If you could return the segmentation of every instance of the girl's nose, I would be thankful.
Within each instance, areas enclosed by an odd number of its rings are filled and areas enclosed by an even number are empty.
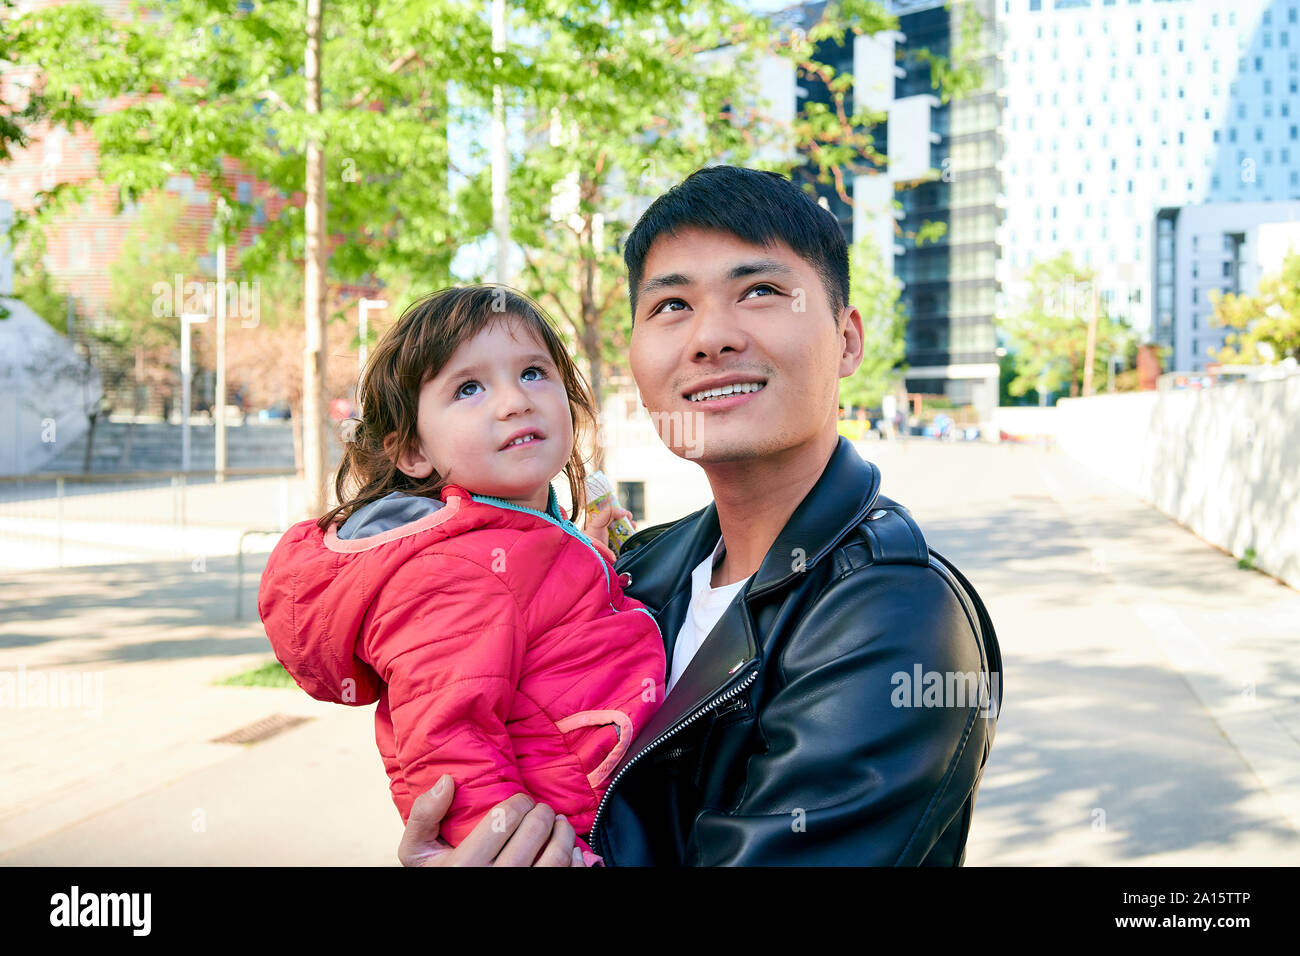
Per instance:
[[[507,418],[513,415],[526,413],[532,410],[530,395],[517,383],[513,385],[504,387],[498,395],[498,412],[501,418]]]

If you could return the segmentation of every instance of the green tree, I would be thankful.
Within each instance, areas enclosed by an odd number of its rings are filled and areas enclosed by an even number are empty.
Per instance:
[[[1080,394],[1083,386],[1089,322],[1093,299],[1094,271],[1075,264],[1071,253],[1065,252],[1053,259],[1034,264],[1028,275],[1028,291],[1019,309],[1000,323],[1009,351],[1014,358],[1015,376],[1006,387],[1009,395],[1019,397],[1034,389],[1044,393],[1067,391],[1072,397]],[[1106,381],[1108,360],[1113,353],[1128,357],[1135,345],[1134,333],[1122,318],[1109,316],[1104,299],[1098,295],[1093,375],[1094,386],[1100,390]]]
[[[862,317],[864,336],[863,362],[854,374],[840,381],[840,404],[870,407],[879,405],[883,396],[894,389],[905,370],[903,363],[906,318],[899,299],[900,283],[896,277],[886,273],[876,243],[867,235],[855,242],[850,251],[850,303],[858,309]]]
[[[513,237],[523,255],[522,282],[562,323],[580,354],[598,404],[610,373],[624,365],[631,325],[619,241],[630,229],[637,211],[634,197],[657,194],[704,164],[717,161],[743,162],[750,154],[752,134],[735,114],[744,94],[755,49],[740,41],[723,56],[710,56],[720,37],[757,35],[756,19],[737,3],[715,2],[688,7],[670,3],[609,4],[605,12],[591,18],[540,20],[521,32],[515,52],[538,70],[531,83],[517,88],[514,101],[527,117],[527,152],[512,165],[510,196]]]
[[[784,172],[797,162],[796,148],[813,161],[819,178],[846,194],[847,177],[879,166],[869,128],[881,118],[846,108],[853,78],[816,61],[816,43],[894,27],[898,21],[870,0],[828,4],[822,21],[809,32],[779,31],[735,2],[684,3],[679,0],[606,0],[584,3],[526,0],[510,3],[511,43],[499,57],[492,53],[486,6],[447,0],[338,0],[329,4],[268,2],[236,6],[216,0],[142,0],[130,22],[115,22],[91,2],[35,10],[19,20],[12,56],[41,66],[45,99],[65,105],[55,119],[89,125],[100,148],[100,174],[123,201],[143,198],[178,174],[201,177],[233,211],[225,228],[227,242],[268,204],[284,203],[239,259],[252,277],[284,258],[305,263],[304,397],[326,381],[321,280],[426,288],[447,283],[456,251],[488,234],[488,174],[458,167],[448,148],[449,129],[481,121],[497,85],[528,125],[528,146],[513,162],[511,196],[512,237],[525,249],[527,283],[567,322],[598,392],[610,365],[619,365],[627,326],[616,243],[632,217],[632,197],[661,188],[708,161],[744,161],[757,146],[786,146]],[[826,82],[831,102],[806,105],[792,129],[773,128],[750,94],[754,54],[786,56],[801,74]],[[267,185],[268,193],[240,201],[230,176],[238,169]],[[323,478],[308,467],[309,487],[323,496]],[[113,102],[121,108],[96,114],[87,104]]]
[[[1211,290],[1210,297],[1214,308],[1213,321],[1218,326],[1240,330],[1227,334],[1224,347],[1216,352],[1216,358],[1226,364],[1273,364],[1290,357],[1300,359],[1300,252],[1288,251],[1278,272],[1261,278],[1257,295],[1222,294],[1217,290]]]
[[[43,261],[45,242],[43,234],[38,231],[29,231],[22,237],[13,254],[14,272],[14,297],[24,303],[60,334],[66,334],[67,297],[57,289],[52,278],[44,268]],[[0,321],[8,317],[8,311],[0,304]]]

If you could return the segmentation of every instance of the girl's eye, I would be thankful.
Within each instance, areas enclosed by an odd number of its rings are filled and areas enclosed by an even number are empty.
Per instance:
[[[545,370],[537,366],[530,366],[521,373],[521,378],[531,372],[535,372],[537,373],[536,377],[525,378],[525,381],[536,381],[545,378],[546,374]]]
[[[471,392],[466,393],[466,389],[471,387],[481,388],[480,384],[472,380],[464,383],[456,390],[454,398],[458,399],[468,397],[475,393]]]
[[[743,298],[749,298],[755,293],[766,290],[769,293],[775,295],[779,294],[778,290],[773,286],[766,284],[759,284],[748,290]]]
[[[679,311],[679,309],[667,309],[666,307],[674,304],[678,304],[683,308],[690,308],[685,301],[679,298],[675,298],[666,300],[649,313],[652,315],[667,311]]]

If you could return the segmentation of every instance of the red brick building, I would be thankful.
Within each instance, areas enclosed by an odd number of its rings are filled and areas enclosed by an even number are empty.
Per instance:
[[[92,324],[106,320],[110,294],[110,266],[121,254],[128,232],[139,211],[134,203],[117,212],[117,189],[99,181],[97,144],[87,129],[73,133],[44,124],[29,130],[31,142],[27,148],[14,150],[11,162],[0,164],[0,200],[10,200],[16,212],[32,209],[37,192],[64,182],[89,184],[88,197],[79,207],[54,222],[45,232],[46,251],[42,264],[60,292],[73,297],[78,320]],[[212,281],[216,274],[215,256],[208,247],[217,198],[208,178],[177,175],[167,180],[163,191],[184,201],[177,245],[195,251],[201,275],[187,276],[187,280]],[[302,194],[286,197],[241,169],[237,161],[228,157],[222,166],[238,200],[254,207],[251,223],[227,249],[227,275],[238,276],[240,249],[249,246],[269,221],[274,221],[288,204],[302,205]],[[15,66],[0,73],[0,98],[20,109],[27,89],[35,81],[37,70],[32,66]],[[378,295],[375,288],[347,285],[330,288],[333,304],[348,303],[363,295]],[[355,360],[340,354],[332,329],[330,352],[338,366],[355,368]],[[100,6],[113,15],[130,16],[126,2],[101,0]],[[28,0],[19,10],[58,5],[50,0]],[[231,392],[241,385],[238,369],[229,369],[228,382]],[[289,395],[260,394],[254,401],[269,404]],[[159,397],[151,391],[147,404],[154,409],[161,408]],[[341,393],[342,386],[331,373],[331,391]],[[173,378],[173,369],[161,369],[162,380]],[[172,276],[158,276],[159,281],[172,282]]]

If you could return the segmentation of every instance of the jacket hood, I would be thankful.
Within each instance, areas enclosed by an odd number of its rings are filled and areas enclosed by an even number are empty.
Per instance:
[[[365,617],[381,587],[410,556],[444,538],[490,519],[490,509],[465,509],[471,501],[469,494],[453,484],[443,489],[443,501],[395,492],[354,512],[342,526],[336,524],[323,533],[312,519],[292,526],[275,546],[262,576],[258,600],[259,614],[277,658],[303,690],[318,700],[354,705],[366,705],[378,700],[383,685],[380,676],[356,655]],[[478,511],[477,518],[466,521],[468,511]]]

